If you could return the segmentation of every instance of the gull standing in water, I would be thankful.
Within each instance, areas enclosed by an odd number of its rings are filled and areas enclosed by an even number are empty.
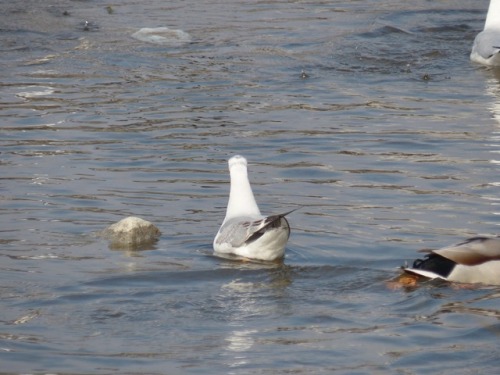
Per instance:
[[[489,7],[485,23],[484,30],[477,35],[474,41],[470,57],[471,60],[478,63],[491,66],[500,66],[500,0],[490,0]]]
[[[269,261],[280,259],[284,257],[285,249],[290,233],[289,224],[285,216],[293,211],[265,217],[261,214],[254,197],[247,173],[247,161],[243,156],[237,155],[230,158],[228,162],[230,174],[230,194],[225,218],[213,242],[213,246],[216,253],[234,254],[248,258]]]
[[[424,259],[419,259],[415,260],[412,267],[403,268],[405,272],[422,276],[432,279],[441,279],[454,282],[469,283],[478,283],[494,285],[500,285],[500,237],[475,237],[458,244],[431,251]]]

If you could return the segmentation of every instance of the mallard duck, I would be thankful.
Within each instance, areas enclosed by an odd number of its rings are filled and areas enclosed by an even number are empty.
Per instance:
[[[458,244],[431,251],[424,259],[418,259],[414,261],[412,267],[405,267],[404,271],[409,273],[423,276],[432,279],[437,278],[453,282],[468,283],[480,283],[492,285],[500,285],[500,237],[475,237],[466,240]]]
[[[230,174],[230,194],[225,218],[213,242],[214,252],[224,254],[235,254],[247,258],[268,261],[276,260],[284,257],[285,249],[290,233],[289,224],[285,216],[294,211],[268,216],[262,216],[255,200],[248,177],[247,166],[247,161],[243,156],[237,155],[229,159],[228,163]]]
[[[476,37],[474,41],[470,57],[471,60],[481,64],[493,66],[499,66],[500,64],[500,0],[491,0],[486,18],[484,29]]]

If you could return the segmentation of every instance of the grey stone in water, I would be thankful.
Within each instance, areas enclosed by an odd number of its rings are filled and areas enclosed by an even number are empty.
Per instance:
[[[111,225],[103,231],[101,233],[102,236],[110,241],[110,246],[114,248],[137,248],[152,244],[156,242],[161,233],[159,229],[155,225],[150,222],[137,217],[127,217],[114,224]]]

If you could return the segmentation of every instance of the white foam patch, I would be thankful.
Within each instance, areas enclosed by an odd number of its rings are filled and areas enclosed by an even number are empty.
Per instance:
[[[191,35],[186,32],[182,30],[176,29],[171,29],[167,27],[159,27],[155,28],[142,28],[130,36],[140,41],[157,44],[173,46],[180,46],[184,44],[190,43],[192,39]]]
[[[31,91],[26,91],[17,93],[16,96],[26,99],[31,98],[37,97],[46,96],[53,94],[55,91],[55,89],[51,87],[47,86],[28,86],[25,88]]]

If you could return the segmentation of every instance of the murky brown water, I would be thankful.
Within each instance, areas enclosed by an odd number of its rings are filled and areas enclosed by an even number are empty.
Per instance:
[[[91,1],[0,2],[0,247],[0,373],[131,374],[199,373],[208,374],[288,373],[415,374],[496,373],[499,361],[499,288],[461,288],[447,284],[425,283],[414,289],[389,289],[386,282],[398,274],[397,267],[418,256],[416,250],[446,245],[476,234],[498,234],[500,74],[470,63],[468,56],[474,35],[483,27],[488,1],[427,2],[371,1],[221,2],[127,0],[114,4]],[[226,160],[236,152],[248,157],[255,195],[264,213],[302,207],[290,216],[292,232],[284,265],[245,264],[212,257],[211,243],[224,215],[229,188]],[[155,247],[140,252],[112,250],[92,234],[130,214],[155,222],[163,234]],[[191,40],[154,44],[131,38],[140,28],[164,26],[189,33]]]

